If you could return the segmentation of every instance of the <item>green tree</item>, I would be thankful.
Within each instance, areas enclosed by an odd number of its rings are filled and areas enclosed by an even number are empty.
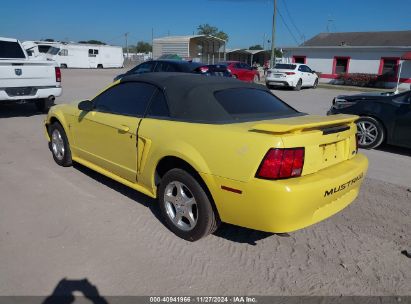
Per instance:
[[[257,45],[250,46],[249,49],[252,50],[263,50],[263,47],[261,45],[257,44]]]
[[[46,39],[44,39],[44,41],[49,42],[53,42],[56,40],[48,38]]]
[[[142,41],[138,41],[138,42],[135,48],[137,53],[148,53],[152,51],[152,45],[149,43]]]
[[[200,35],[208,35],[212,36],[228,41],[229,37],[226,33],[220,30],[216,27],[209,24],[202,24],[197,27],[197,33]]]

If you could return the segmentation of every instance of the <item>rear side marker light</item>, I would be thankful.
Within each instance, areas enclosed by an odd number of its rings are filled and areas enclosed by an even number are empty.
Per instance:
[[[301,176],[304,164],[305,148],[287,148],[285,149],[270,149],[266,154],[257,171],[256,177],[258,178],[274,180],[275,179],[281,179]]]
[[[240,194],[242,194],[242,191],[238,189],[233,188],[225,186],[223,186],[222,184],[221,189],[224,190],[235,193]]]

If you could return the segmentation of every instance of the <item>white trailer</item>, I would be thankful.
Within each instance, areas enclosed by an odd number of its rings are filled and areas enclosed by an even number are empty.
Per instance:
[[[63,68],[119,68],[123,67],[124,60],[122,47],[117,46],[86,44],[53,42],[51,43],[35,41],[26,41],[24,44],[27,52],[33,54],[32,57],[43,57],[48,60],[55,60],[59,66]],[[45,47],[50,47],[46,53],[41,52],[47,48]]]
[[[22,45],[30,59],[37,58],[41,59],[45,59],[45,54],[49,51],[51,47],[60,45],[60,43],[58,42],[38,41],[26,41],[22,42]]]

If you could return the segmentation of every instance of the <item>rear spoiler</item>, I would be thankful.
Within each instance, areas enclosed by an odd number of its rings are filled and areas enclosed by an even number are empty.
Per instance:
[[[345,124],[349,124],[354,122],[360,117],[353,115],[338,114],[338,115],[325,116],[313,115],[301,116],[293,118],[286,118],[273,120],[273,123],[265,123],[257,124],[251,127],[250,131],[273,133],[298,133],[308,129],[316,129],[324,127],[336,126]]]

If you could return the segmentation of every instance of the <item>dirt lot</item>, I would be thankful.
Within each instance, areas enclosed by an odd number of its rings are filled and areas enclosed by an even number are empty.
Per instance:
[[[78,280],[86,278],[104,295],[232,295],[239,294],[264,295],[411,295],[411,260],[400,253],[404,249],[411,250],[411,191],[411,150],[390,147],[364,152],[370,157],[370,170],[359,198],[346,209],[330,219],[286,237],[225,225],[214,235],[195,243],[188,243],[171,234],[159,220],[154,201],[83,167],[61,168],[54,163],[43,135],[42,121],[45,116],[35,112],[34,106],[0,106],[0,295],[49,295],[63,278]],[[91,98],[122,70],[63,70],[64,94],[57,102]],[[332,97],[343,92],[325,89],[296,91],[275,91],[279,96],[301,111],[323,115],[328,108]]]

